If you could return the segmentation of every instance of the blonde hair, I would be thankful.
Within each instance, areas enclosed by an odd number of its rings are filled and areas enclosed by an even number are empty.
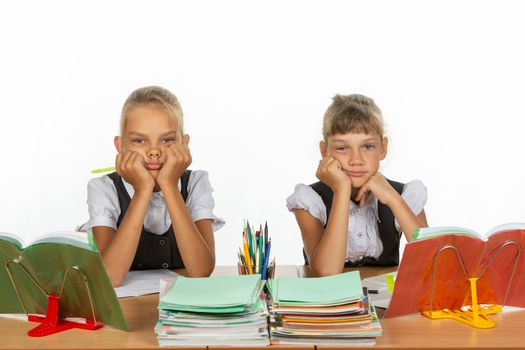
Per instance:
[[[338,134],[345,134],[350,132],[370,134],[375,133],[381,137],[384,135],[384,124],[381,110],[379,108],[371,98],[359,94],[343,95],[336,94],[333,98],[332,104],[328,108],[325,113],[323,121],[323,136],[326,143],[328,137]]]
[[[124,104],[122,109],[120,121],[120,134],[123,135],[128,112],[136,106],[154,104],[162,107],[166,109],[176,121],[178,129],[183,135],[183,113],[180,105],[175,95],[165,88],[157,86],[148,86],[146,87],[138,88],[129,95]]]

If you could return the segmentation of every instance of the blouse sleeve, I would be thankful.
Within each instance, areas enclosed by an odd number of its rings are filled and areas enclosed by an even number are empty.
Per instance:
[[[105,226],[117,229],[117,223],[120,212],[120,207],[116,190],[112,180],[106,176],[102,176],[89,181],[87,188],[87,200],[89,216],[89,220],[78,228],[79,231],[88,231],[97,226]]]
[[[208,172],[200,170],[192,170],[188,183],[188,194],[187,203],[188,210],[194,222],[203,219],[211,219],[214,233],[225,225],[225,220],[217,216],[213,213],[214,205],[215,207],[214,200],[212,195],[213,189],[209,180]]]
[[[427,200],[427,190],[423,183],[419,180],[413,180],[405,185],[401,196],[405,201],[409,207],[416,216],[420,214],[424,208]],[[396,218],[395,223],[396,229],[400,232],[401,230]]]
[[[288,197],[286,201],[286,204],[289,211],[296,209],[301,209],[305,210],[310,213],[313,217],[317,218],[324,226],[327,222],[326,211],[326,207],[318,193],[309,186],[304,184],[299,184],[295,186],[293,194]]]

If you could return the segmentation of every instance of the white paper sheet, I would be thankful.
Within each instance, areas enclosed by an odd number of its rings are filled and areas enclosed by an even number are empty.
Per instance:
[[[148,294],[159,293],[160,289],[160,279],[169,280],[173,280],[177,278],[178,274],[166,269],[160,269],[156,270],[129,271],[122,285],[114,289],[119,298],[138,296]]]

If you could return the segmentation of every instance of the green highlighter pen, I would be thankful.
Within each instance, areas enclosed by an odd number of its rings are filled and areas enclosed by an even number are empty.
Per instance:
[[[106,168],[96,169],[91,171],[92,174],[95,174],[109,172],[114,171],[117,169],[114,167],[108,167]]]
[[[388,289],[390,294],[393,294],[394,284],[395,283],[394,279],[394,275],[390,274],[387,274],[385,277],[387,283]]]

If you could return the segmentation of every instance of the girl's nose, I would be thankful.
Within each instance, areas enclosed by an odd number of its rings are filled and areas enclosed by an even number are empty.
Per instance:
[[[161,151],[159,149],[153,148],[155,149],[150,149],[147,153],[148,157],[153,158],[159,158],[161,155]]]
[[[352,152],[352,154],[349,159],[350,166],[351,165],[361,165],[363,162],[363,160],[361,152],[357,151],[356,152]]]

